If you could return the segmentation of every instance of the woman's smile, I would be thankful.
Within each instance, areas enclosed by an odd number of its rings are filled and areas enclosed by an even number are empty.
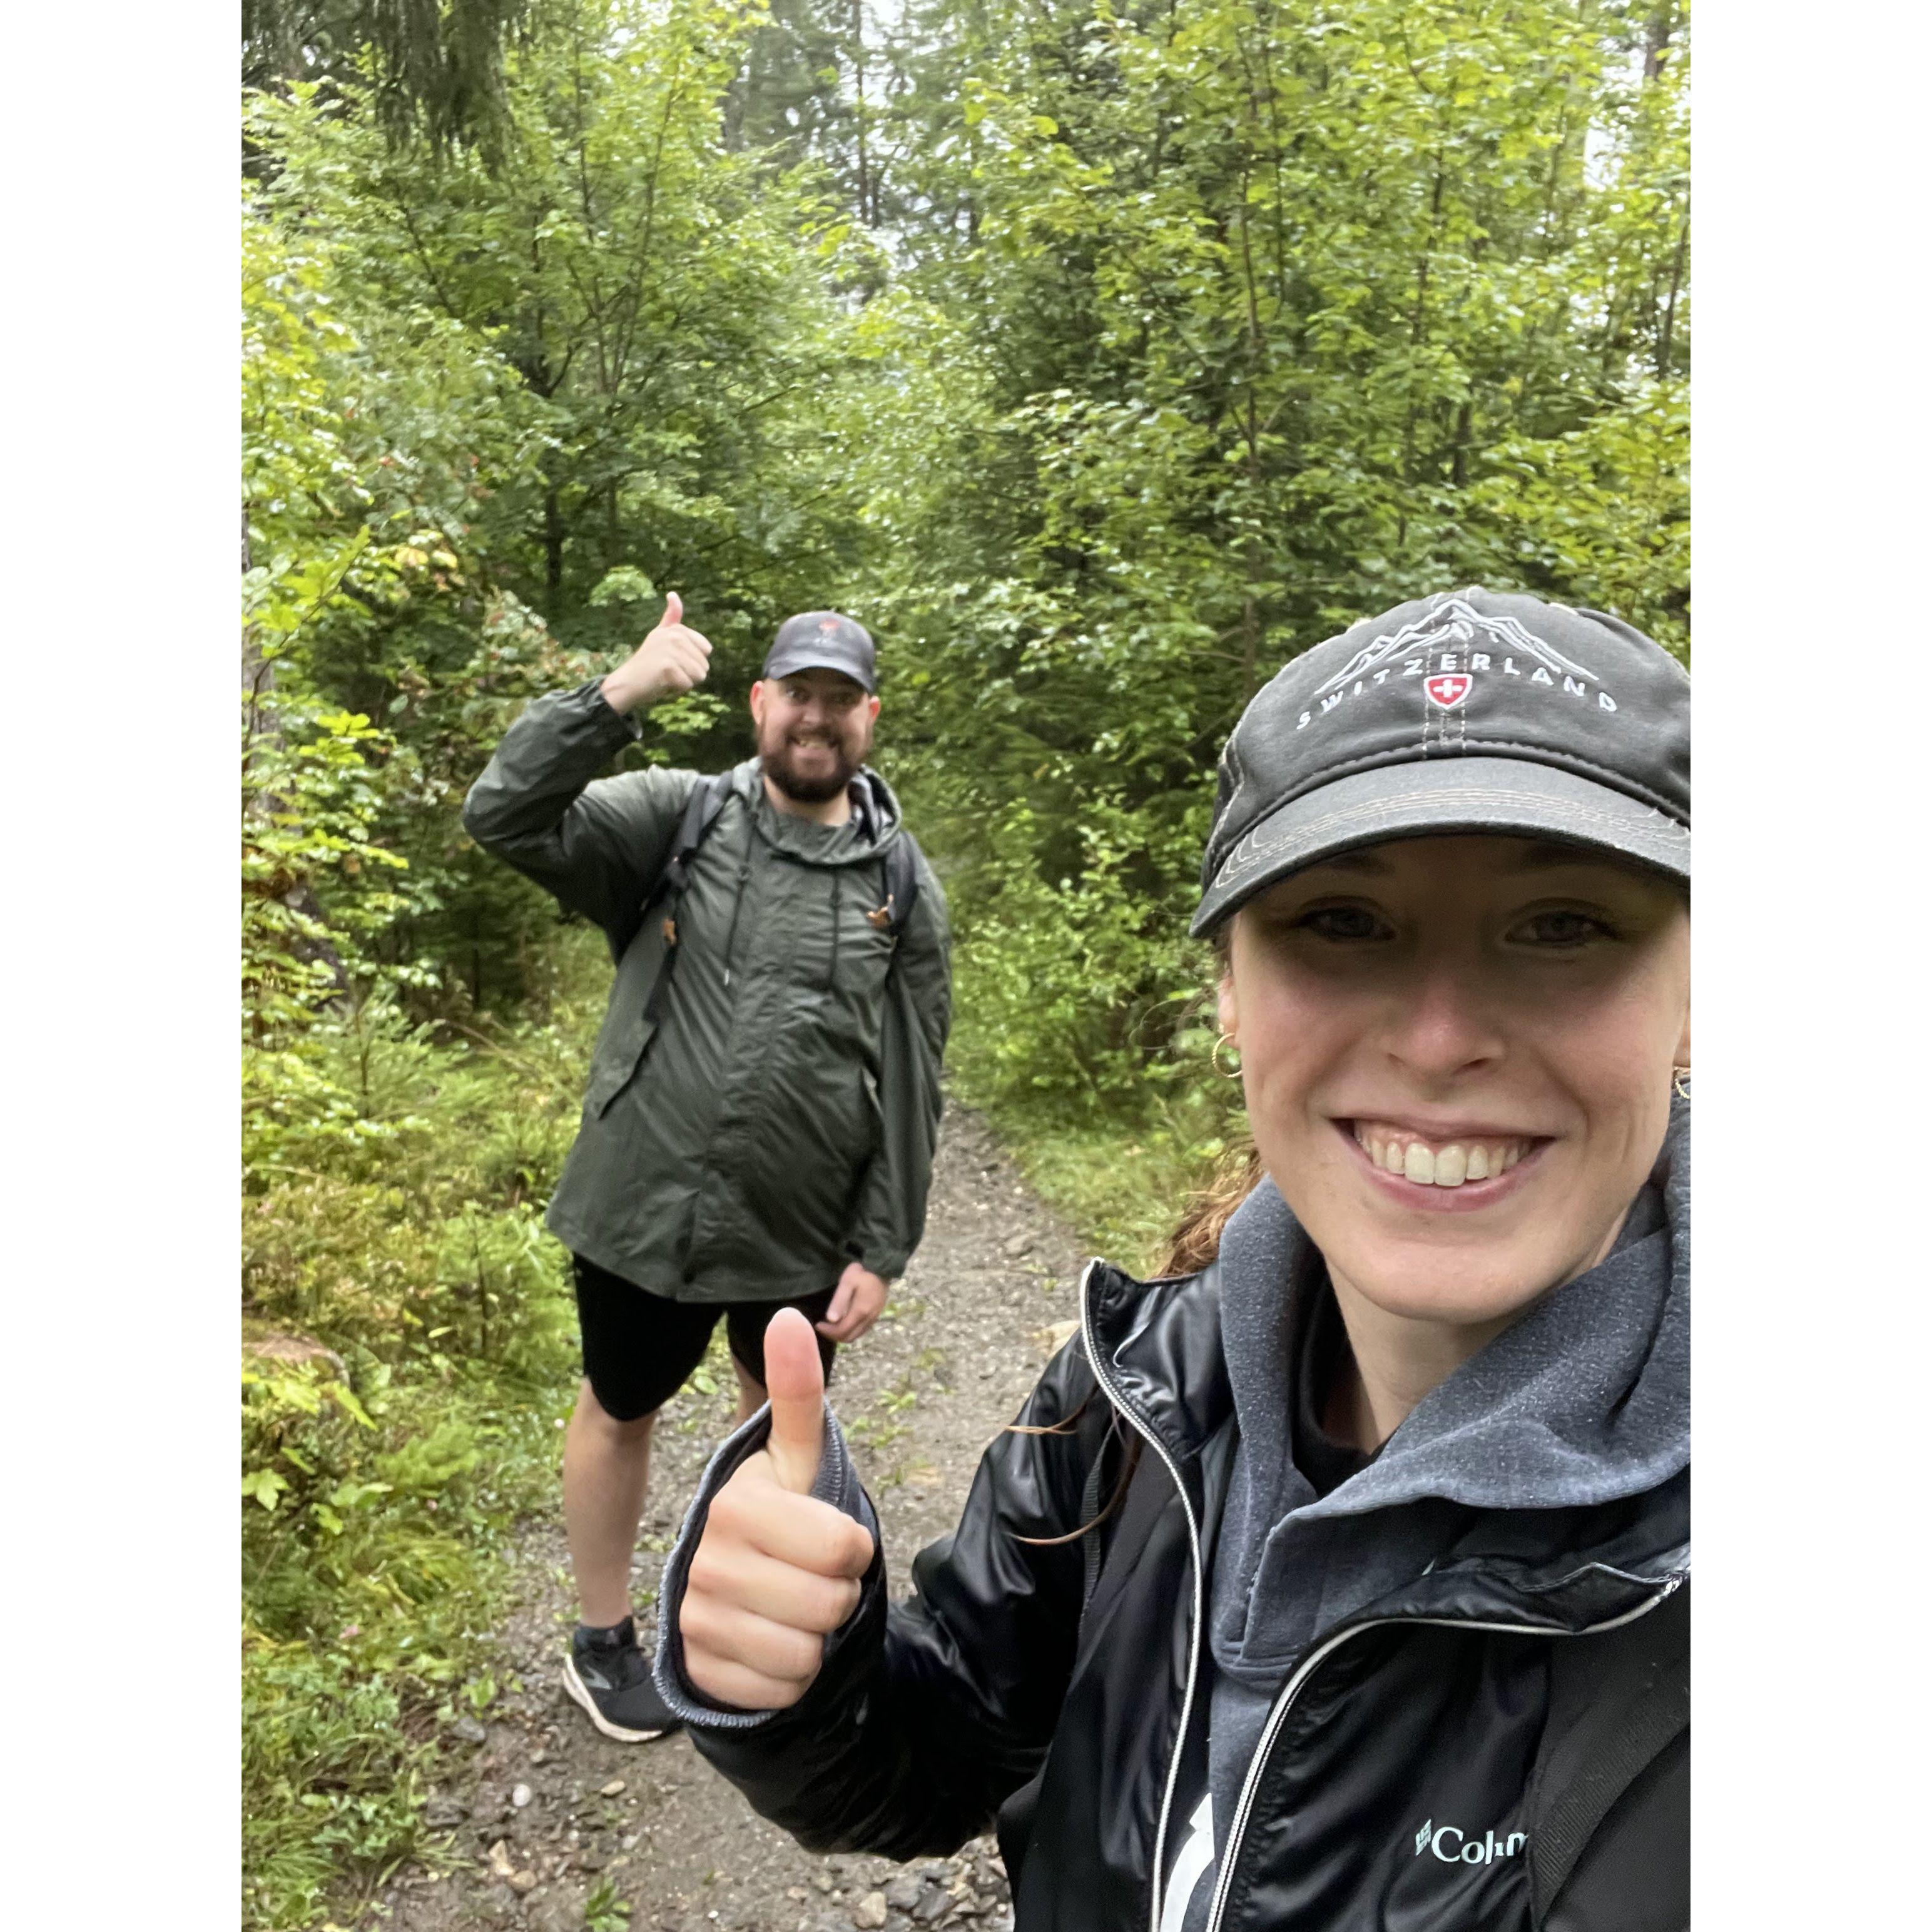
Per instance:
[[[1551,1138],[1484,1126],[1440,1129],[1431,1132],[1383,1119],[1354,1118],[1334,1120],[1333,1126],[1351,1147],[1352,1157],[1384,1197],[1425,1213],[1477,1211],[1515,1195],[1540,1169],[1540,1159]]]

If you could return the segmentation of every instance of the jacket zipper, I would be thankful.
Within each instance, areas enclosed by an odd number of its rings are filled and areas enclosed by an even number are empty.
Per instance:
[[[1204,1612],[1204,1577],[1199,1529],[1196,1514],[1176,1462],[1150,1427],[1145,1426],[1112,1382],[1103,1369],[1092,1324],[1089,1285],[1095,1262],[1090,1260],[1082,1274],[1079,1287],[1082,1334],[1089,1363],[1098,1384],[1116,1410],[1155,1452],[1174,1484],[1182,1503],[1187,1526],[1192,1571],[1193,1603],[1188,1664],[1178,1728],[1159,1810],[1150,1878],[1150,1932],[1160,1932],[1166,1840],[1174,1788],[1187,1736],[1196,1687]]]
[[[1633,1610],[1576,1631],[1553,1630],[1544,1627],[1447,1618],[1393,1617],[1372,1620],[1343,1629],[1328,1639],[1297,1667],[1277,1696],[1247,1768],[1221,1860],[1205,1932],[1220,1932],[1231,1892],[1241,1841],[1250,1817],[1267,1760],[1296,1695],[1315,1670],[1332,1652],[1352,1638],[1367,1630],[1400,1624],[1551,1636],[1578,1636],[1601,1634],[1630,1623],[1658,1607],[1677,1588],[1682,1578],[1673,1577],[1652,1596]]]

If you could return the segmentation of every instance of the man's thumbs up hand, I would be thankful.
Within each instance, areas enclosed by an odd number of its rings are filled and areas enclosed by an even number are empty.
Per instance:
[[[824,1442],[824,1377],[816,1337],[808,1320],[796,1310],[782,1309],[772,1316],[764,1338],[766,1387],[771,1404],[771,1432],[766,1448],[746,1459],[712,1501],[678,1614],[687,1675],[694,1686],[717,1702],[747,1709],[787,1708],[803,1695],[822,1666],[824,1636],[844,1624],[858,1604],[860,1580],[873,1559],[874,1538],[862,1526],[812,1495]]]
[[[620,712],[651,704],[688,691],[703,682],[708,673],[711,646],[707,639],[683,623],[682,598],[674,592],[668,594],[663,616],[624,664],[604,677],[601,688],[607,700]]]

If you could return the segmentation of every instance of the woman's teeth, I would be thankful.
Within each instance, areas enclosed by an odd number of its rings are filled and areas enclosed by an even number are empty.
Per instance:
[[[1354,1136],[1376,1166],[1418,1184],[1451,1187],[1499,1176],[1517,1163],[1530,1149],[1527,1139],[1450,1142],[1438,1145],[1420,1140],[1404,1130],[1358,1122],[1353,1126]]]

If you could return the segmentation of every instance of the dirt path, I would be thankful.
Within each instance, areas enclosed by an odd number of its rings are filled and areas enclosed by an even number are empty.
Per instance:
[[[445,1856],[396,1875],[358,1923],[416,1932],[502,1925],[557,1932],[813,1932],[954,1926],[962,1932],[1005,1932],[1012,1922],[1004,1880],[989,1839],[976,1841],[952,1858],[903,1868],[871,1857],[814,1858],[757,1816],[680,1736],[646,1746],[621,1747],[596,1734],[558,1687],[557,1670],[572,1616],[560,1522],[534,1527],[524,1546],[527,1580],[501,1637],[505,1684],[485,1725],[460,1725],[470,1750],[463,1774],[430,1801]],[[841,1355],[831,1392],[880,1519],[892,1588],[903,1594],[913,1554],[955,1522],[980,1450],[1014,1413],[1075,1309],[1074,1286],[1082,1256],[1068,1230],[1025,1188],[981,1119],[952,1108],[941,1133],[924,1244],[895,1296],[896,1316]],[[638,1568],[640,1609],[708,1454],[727,1426],[730,1402],[723,1389],[710,1396],[689,1388],[665,1412]]]

